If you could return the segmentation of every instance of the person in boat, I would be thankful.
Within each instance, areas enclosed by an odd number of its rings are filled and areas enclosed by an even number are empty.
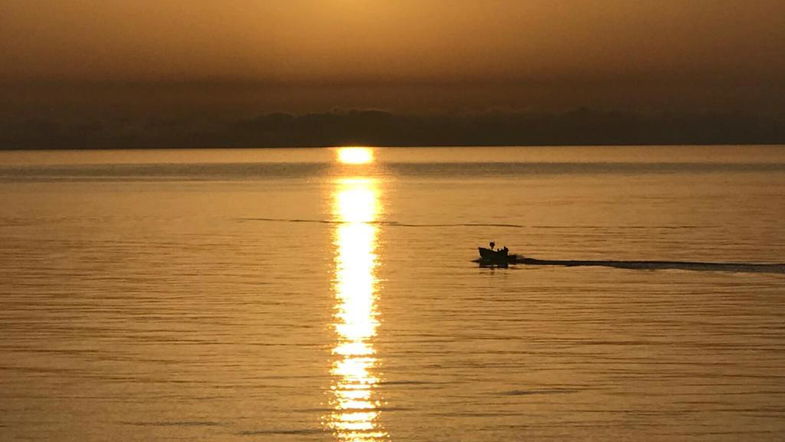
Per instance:
[[[494,241],[489,241],[489,246],[491,251],[499,254],[508,255],[509,249],[505,246],[502,248],[495,248],[495,244],[496,245]]]

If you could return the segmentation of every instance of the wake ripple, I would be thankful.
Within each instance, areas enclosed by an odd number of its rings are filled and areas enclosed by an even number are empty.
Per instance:
[[[660,270],[669,269],[699,271],[718,271],[748,273],[780,273],[785,274],[785,264],[730,263],[675,261],[654,261],[598,260],[549,260],[520,257],[515,260],[511,260],[509,264],[551,266],[580,267],[596,266],[640,270]],[[440,227],[490,227],[513,228],[526,228],[527,226],[516,224],[492,223],[454,223],[432,224],[403,223],[395,221],[368,221],[364,224],[370,224],[397,227],[425,228]],[[240,218],[239,221],[335,224],[345,224],[350,222],[338,220],[274,218]],[[671,228],[695,228],[695,226],[675,226]],[[549,226],[528,226],[532,227],[551,227]],[[481,262],[477,258],[474,262]]]
[[[521,229],[603,229],[612,228],[635,229],[655,229],[670,230],[715,228],[718,226],[672,225],[658,225],[654,226],[640,225],[612,226],[584,225],[573,225],[569,226],[557,225],[527,225],[507,223],[439,223],[435,224],[425,223],[404,223],[396,221],[382,220],[364,221],[363,224],[370,224],[397,227],[429,228],[440,227],[495,227]],[[345,224],[349,221],[318,219],[263,218],[254,218],[238,218],[239,221],[273,222],[296,223],[342,224]]]
[[[393,221],[367,221],[362,224],[369,224],[399,227],[496,227],[519,228],[523,228],[526,226],[515,224],[485,223],[462,223],[440,224],[426,224],[404,223]],[[241,218],[241,221],[283,222],[296,223],[310,223],[333,224],[345,224],[349,221],[333,220],[305,219],[266,218]]]
[[[576,267],[585,266],[598,266],[627,269],[650,270],[670,269],[700,271],[718,271],[752,273],[785,273],[785,264],[728,263],[706,262],[664,261],[631,261],[609,260],[544,260],[532,258],[519,258],[511,264]]]

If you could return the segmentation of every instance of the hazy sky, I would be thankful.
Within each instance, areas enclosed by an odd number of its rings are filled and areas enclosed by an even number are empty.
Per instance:
[[[785,0],[769,0],[220,0],[0,0],[0,83],[7,102],[18,104],[46,100],[54,106],[103,106],[172,108],[200,106],[212,108],[241,107],[262,110],[317,110],[353,106],[416,110],[507,107],[538,108],[585,106],[655,109],[732,107],[776,111],[785,104],[782,81],[785,76]]]

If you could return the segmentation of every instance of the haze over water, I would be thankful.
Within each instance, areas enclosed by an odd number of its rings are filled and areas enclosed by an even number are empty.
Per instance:
[[[636,440],[778,440],[785,429],[785,274],[776,271],[650,270],[601,267],[515,266],[508,269],[480,268],[471,261],[489,240],[538,259],[721,262],[756,264],[785,262],[785,147],[672,147],[175,150],[146,151],[0,152],[0,420],[0,439],[105,440],[109,439],[418,440],[623,439]]]

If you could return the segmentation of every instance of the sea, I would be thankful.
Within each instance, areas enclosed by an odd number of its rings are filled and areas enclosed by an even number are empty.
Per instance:
[[[59,151],[0,151],[0,440],[510,441],[515,440],[783,440],[785,421],[785,146],[591,146],[573,147],[340,148]],[[526,258],[570,261],[572,265],[512,265],[508,268],[483,267],[474,261],[490,241]],[[642,265],[642,261],[671,262],[666,268]],[[601,265],[597,261],[628,262],[625,268]]]

